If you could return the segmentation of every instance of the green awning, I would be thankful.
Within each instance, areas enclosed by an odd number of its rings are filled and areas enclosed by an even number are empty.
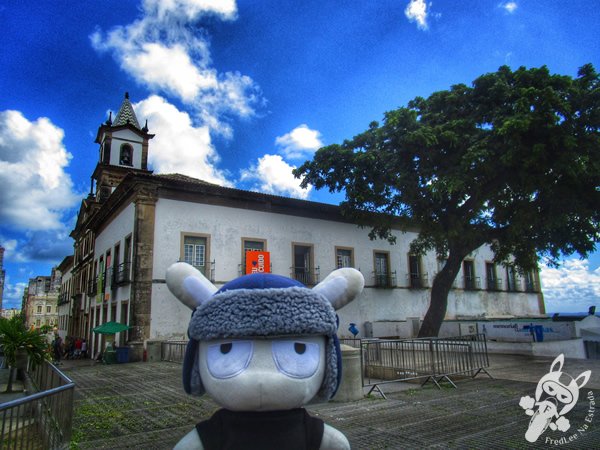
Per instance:
[[[101,334],[113,334],[131,329],[133,327],[113,321],[103,324],[93,329],[93,332]]]

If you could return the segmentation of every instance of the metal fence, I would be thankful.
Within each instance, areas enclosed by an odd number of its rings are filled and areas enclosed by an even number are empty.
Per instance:
[[[355,348],[361,348],[361,344],[363,340],[364,339],[358,338],[339,338],[340,344],[348,345],[349,346]]]
[[[403,381],[422,380],[423,385],[431,381],[439,388],[441,382],[445,381],[456,388],[453,378],[463,376],[474,377],[483,372],[492,377],[486,370],[489,366],[489,361],[485,334],[476,334],[455,337],[387,340],[371,339],[340,339],[341,343],[361,348],[363,385],[371,387],[370,393],[376,390],[385,397],[378,385],[394,382]]]
[[[431,382],[440,388],[440,382],[448,382],[451,386],[456,387],[453,378],[461,376],[475,377],[482,372],[491,377],[486,369],[490,367],[485,334],[474,334],[454,337],[438,338],[397,339],[392,340],[347,338],[340,338],[340,343],[361,349],[361,356],[363,386],[371,387],[369,393],[376,390],[384,396],[378,385],[401,381],[423,380],[422,385]],[[167,341],[161,343],[161,361],[183,362],[187,341]]]
[[[186,348],[188,341],[165,341],[161,343],[161,360],[171,362],[182,363],[184,359],[185,353]]]
[[[23,398],[0,404],[0,450],[9,449],[59,449],[68,448],[71,436],[72,426],[74,383],[54,366],[50,362],[45,362],[27,375],[38,392]]]

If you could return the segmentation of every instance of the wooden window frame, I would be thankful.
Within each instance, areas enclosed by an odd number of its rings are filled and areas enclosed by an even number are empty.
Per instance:
[[[341,268],[338,265],[338,250],[346,251],[350,251],[350,266],[341,266],[344,267],[348,267],[355,268],[355,252],[353,247],[341,246],[334,246],[334,265],[335,269]]]
[[[206,241],[206,245],[204,259],[204,276],[210,279],[210,273],[211,269],[210,264],[210,249],[211,235],[205,233],[185,232],[181,231],[180,234],[180,256],[179,260],[185,263],[185,238],[188,237],[204,238]]]
[[[309,274],[311,283],[308,283],[308,285],[315,285],[318,283],[316,270],[315,263],[315,245],[311,243],[295,242],[291,242],[291,260],[292,274],[292,278],[296,279],[295,268],[296,270],[295,261],[295,247],[306,247],[310,248],[310,254],[309,263],[310,265],[309,270]]]

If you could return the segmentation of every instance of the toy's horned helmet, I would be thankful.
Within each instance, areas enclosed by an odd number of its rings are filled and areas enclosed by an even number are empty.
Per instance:
[[[324,379],[318,394],[321,399],[329,399],[335,394],[341,377],[341,356],[336,332],[338,323],[335,311],[356,298],[364,287],[364,279],[359,271],[349,268],[339,269],[333,272],[314,288],[309,289],[299,282],[286,277],[270,274],[255,274],[243,276],[225,284],[219,290],[196,269],[185,263],[176,263],[168,269],[166,279],[168,287],[175,296],[194,311],[188,329],[190,340],[186,349],[183,370],[183,381],[186,392],[193,395],[201,395],[205,392],[198,368],[198,342],[207,340],[250,337],[299,336],[326,336],[326,367]]]

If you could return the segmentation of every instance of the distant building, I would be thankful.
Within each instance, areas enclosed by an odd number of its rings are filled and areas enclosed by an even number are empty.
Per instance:
[[[218,286],[247,272],[247,251],[258,251],[271,262],[263,269],[297,279],[310,287],[338,267],[355,267],[363,273],[367,285],[359,299],[339,311],[341,335],[351,322],[356,324],[362,336],[368,336],[373,331],[373,323],[395,321],[411,336],[427,310],[433,277],[444,263],[432,253],[422,256],[412,255],[408,249],[418,230],[396,226],[392,231],[397,240],[396,245],[368,239],[368,232],[342,216],[337,206],[224,187],[178,174],[155,175],[147,168],[149,142],[153,137],[147,126],[141,127],[127,95],[113,121],[111,116],[98,130],[96,142],[99,146],[98,162],[92,176],[92,188],[88,197],[82,201],[76,225],[71,234],[75,241],[72,264],[66,257],[60,267],[64,271],[61,298],[61,315],[70,315],[58,322],[71,334],[80,334],[90,339],[93,352],[103,347],[103,336],[91,333],[93,328],[110,320],[132,325],[130,332],[117,334],[117,344],[129,344],[132,360],[141,359],[146,341],[185,337],[190,314],[168,291],[165,281],[165,271],[174,262],[185,261],[195,266]],[[516,273],[494,263],[491,249],[484,245],[467,258],[449,296],[447,320],[483,318],[538,317],[545,313],[538,273],[530,273],[522,280]]]
[[[16,308],[11,308],[9,309],[2,309],[0,313],[3,318],[9,319],[18,314],[22,311],[21,310]]]
[[[58,325],[58,298],[60,289],[61,273],[54,267],[50,276],[38,276],[30,279],[24,295],[22,310],[25,314],[25,320],[28,328],[39,328],[43,326],[49,326],[54,327]]]
[[[61,334],[72,336],[81,337],[85,336],[85,330],[81,328],[77,328],[76,324],[80,323],[79,317],[81,313],[81,305],[75,301],[72,272],[73,262],[73,256],[71,255],[64,258],[62,262],[57,267],[58,271],[62,274],[60,291],[57,300],[58,328]]]

